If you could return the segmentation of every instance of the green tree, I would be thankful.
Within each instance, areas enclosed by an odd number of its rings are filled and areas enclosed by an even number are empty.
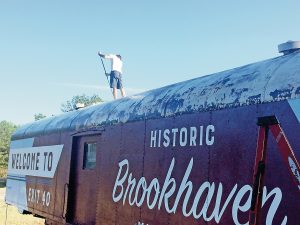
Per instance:
[[[1,121],[0,124],[0,168],[7,167],[9,154],[9,149],[11,136],[13,132],[17,129],[17,126],[14,124],[10,122],[6,121]]]
[[[66,103],[61,104],[61,111],[63,112],[67,112],[71,111],[76,110],[76,105],[77,103],[81,103],[84,104],[84,107],[99,103],[104,101],[97,95],[88,96],[84,94],[83,95],[79,95],[73,96],[73,98],[72,99],[65,102]]]
[[[41,113],[37,113],[39,114],[34,114],[34,120],[36,121],[40,120],[47,117],[45,116],[47,115],[45,115]]]

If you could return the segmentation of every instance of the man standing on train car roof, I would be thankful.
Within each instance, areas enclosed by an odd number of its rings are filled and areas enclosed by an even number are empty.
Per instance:
[[[102,52],[98,52],[98,55],[103,58],[112,60],[111,61],[111,70],[110,74],[105,74],[110,76],[110,87],[113,88],[113,96],[115,100],[117,97],[117,89],[121,89],[120,90],[122,97],[124,97],[126,96],[125,91],[123,87],[122,76],[122,68],[123,64],[121,55],[109,54],[106,55],[101,53]]]

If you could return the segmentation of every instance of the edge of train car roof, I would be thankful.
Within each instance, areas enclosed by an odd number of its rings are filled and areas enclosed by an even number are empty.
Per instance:
[[[300,50],[293,53],[258,62],[189,80],[169,85],[124,98],[92,106],[79,110],[70,112],[40,120],[23,126],[17,129],[13,135],[11,140],[16,140],[66,131],[77,131],[109,125],[137,121],[147,119],[153,119],[167,117],[195,112],[211,111],[247,105],[258,104],[296,98],[300,96]]]

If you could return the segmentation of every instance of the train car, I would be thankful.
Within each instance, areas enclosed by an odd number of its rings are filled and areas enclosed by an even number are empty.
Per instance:
[[[162,225],[223,224],[227,225],[262,224],[298,225],[300,220],[300,180],[297,160],[300,156],[300,48],[289,42],[281,46],[284,55],[271,59],[178,83],[139,94],[41,120],[19,128],[12,136],[10,150],[6,197],[6,203],[17,206],[20,211],[27,211],[45,218],[47,224]],[[285,151],[295,152],[284,159]],[[277,135],[274,130],[279,129]]]

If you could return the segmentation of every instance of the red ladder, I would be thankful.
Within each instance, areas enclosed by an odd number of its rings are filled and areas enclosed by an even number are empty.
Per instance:
[[[259,117],[257,124],[259,127],[257,144],[253,178],[253,190],[252,194],[251,207],[249,213],[249,225],[260,225],[260,212],[261,208],[262,194],[264,182],[266,159],[267,148],[268,134],[270,129],[278,145],[282,158],[290,173],[300,193],[300,168],[299,164],[291,147],[276,117],[277,116],[268,116],[266,117]]]

